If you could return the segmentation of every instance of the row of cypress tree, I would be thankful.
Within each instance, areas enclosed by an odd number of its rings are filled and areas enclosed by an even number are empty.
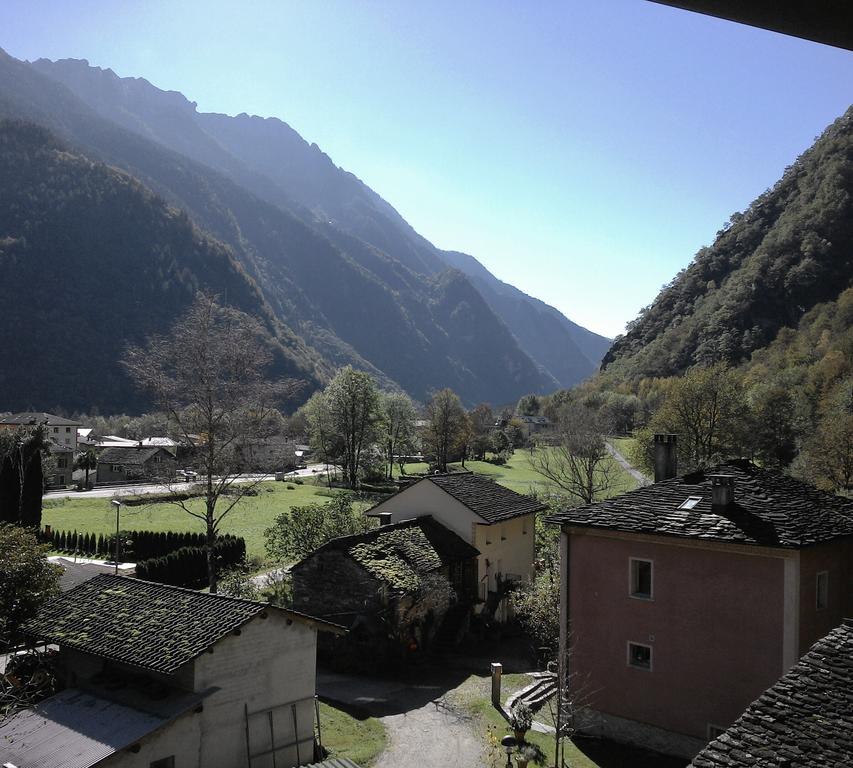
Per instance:
[[[206,585],[208,580],[206,551],[203,547],[191,546],[178,549],[163,556],[138,562],[136,568],[136,576],[141,579],[177,586],[196,588]],[[245,539],[231,536],[220,537],[214,547],[214,556],[219,571],[241,564],[245,559]]]

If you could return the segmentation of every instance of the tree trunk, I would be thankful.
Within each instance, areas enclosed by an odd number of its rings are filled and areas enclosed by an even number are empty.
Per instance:
[[[209,590],[211,594],[216,594],[218,586],[214,555],[214,547],[216,540],[216,535],[211,516],[208,519],[206,541],[206,554],[208,581]]]

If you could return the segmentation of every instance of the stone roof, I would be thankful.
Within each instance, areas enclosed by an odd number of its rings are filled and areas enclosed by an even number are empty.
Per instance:
[[[546,505],[531,497],[520,494],[495,482],[488,477],[472,473],[451,473],[453,474],[432,475],[419,482],[431,482],[453,497],[488,523],[498,523],[512,518],[546,509]]]
[[[697,755],[691,764],[696,768],[806,768],[830,768],[853,765],[853,620],[847,619],[842,625],[817,642],[795,666],[756,700],[732,726]]]
[[[853,501],[821,491],[779,472],[763,469],[743,460],[737,460],[644,487],[595,504],[563,510],[549,516],[548,522],[579,527],[786,548],[798,548],[853,535]],[[712,505],[712,490],[710,477],[715,474],[731,475],[734,480],[734,501],[723,508]],[[688,508],[681,508],[692,497],[699,500]]]
[[[134,446],[116,446],[107,448],[98,456],[98,463],[107,464],[134,465],[143,465],[158,453],[162,451],[168,453],[164,448],[157,446],[142,447]]]
[[[21,412],[0,418],[0,424],[13,425],[36,425],[45,423],[51,426],[79,426],[80,422],[71,420],[45,412]]]
[[[113,575],[99,575],[51,600],[35,618],[25,623],[21,630],[31,637],[124,663],[167,674],[172,673],[207,649],[228,633],[271,607],[264,604],[219,595],[215,595]]]
[[[332,539],[302,561],[318,553],[332,549],[344,551],[356,562],[377,579],[402,592],[413,592],[419,588],[422,575],[436,571],[450,562],[478,557],[479,551],[428,515],[417,518],[381,526],[366,533]]]

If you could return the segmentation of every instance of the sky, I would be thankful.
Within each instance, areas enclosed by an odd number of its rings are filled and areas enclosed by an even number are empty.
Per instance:
[[[0,0],[0,47],[19,59],[80,57],[124,76],[143,77],[162,89],[181,91],[204,111],[279,117],[382,195],[423,235],[441,248],[470,252],[499,278],[555,306],[577,323],[614,337],[704,245],[709,245],[733,212],[743,210],[779,176],[852,101],[853,53],[639,0],[488,1],[410,0],[199,1],[147,0]]]

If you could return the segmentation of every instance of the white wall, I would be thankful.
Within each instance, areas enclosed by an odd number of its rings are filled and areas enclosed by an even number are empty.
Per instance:
[[[478,580],[481,586],[483,576],[488,576],[489,590],[495,590],[497,586],[496,576],[499,572],[504,576],[511,574],[520,576],[526,580],[531,577],[535,551],[534,516],[532,513],[488,526],[476,525],[474,546],[480,551]]]
[[[391,512],[391,522],[398,522],[409,519],[430,515],[436,520],[459,535],[464,540],[474,546],[474,524],[486,522],[450,495],[428,480],[420,481],[400,492],[378,505],[371,512],[371,516],[380,512]]]
[[[515,574],[527,579],[531,575],[534,558],[534,514],[530,514],[511,519],[503,523],[489,524],[435,484],[425,480],[415,484],[383,502],[371,511],[371,516],[381,512],[391,512],[391,523],[423,516],[430,515],[479,550],[478,565],[478,593],[482,598],[483,579],[488,575],[490,591],[495,589],[495,576],[497,572]]]
[[[278,706],[302,699],[309,699],[296,705],[300,751],[298,764],[296,746],[276,750],[276,768],[284,768],[313,762],[314,700],[316,675],[316,630],[271,608],[265,620],[258,616],[241,628],[239,636],[231,633],[213,646],[213,653],[204,652],[194,663],[194,690],[199,693],[213,686],[222,689],[205,698],[201,713],[188,713],[141,742],[139,753],[124,751],[102,763],[111,768],[148,768],[151,762],[174,755],[176,768],[239,768],[248,766],[245,711],[263,713],[250,718],[250,737],[254,753],[271,748],[269,722],[265,710],[272,709],[276,745],[295,740],[292,708]],[[273,768],[272,754],[252,759],[252,768]]]

